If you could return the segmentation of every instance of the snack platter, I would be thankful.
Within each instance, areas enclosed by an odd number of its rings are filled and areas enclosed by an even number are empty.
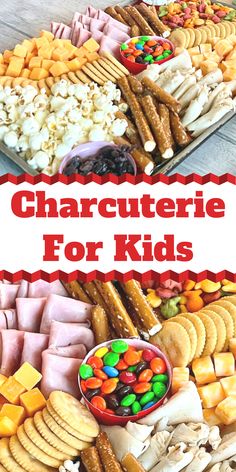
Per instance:
[[[103,11],[88,7],[85,15],[76,11],[70,24],[52,22],[49,31],[41,31],[39,37],[24,41],[11,51],[6,50],[0,57],[0,86],[4,95],[6,89],[17,95],[16,106],[8,105],[8,98],[2,97],[0,120],[0,150],[24,170],[33,175],[43,172],[49,175],[65,171],[61,161],[78,147],[78,153],[67,171],[81,173],[95,172],[101,175],[110,172],[120,175],[125,172],[154,174],[159,172],[168,173],[230,119],[234,116],[235,96],[235,51],[236,47],[234,7],[215,3],[205,3],[202,11],[199,2],[183,2],[179,0],[176,4],[162,5],[159,12],[154,8],[143,3],[122,2]],[[114,170],[105,158],[103,164],[97,166],[98,155],[90,153],[85,164],[81,166],[80,145],[99,142],[99,140],[117,145],[118,164]],[[21,96],[26,89],[33,88],[38,91],[32,94],[33,106],[25,112],[25,117],[31,117],[32,130],[19,118],[23,109]],[[43,93],[46,102],[39,118],[35,103],[41,102]],[[61,130],[57,133],[53,121],[57,113],[62,114],[61,121],[57,123]],[[122,165],[128,151],[130,146],[129,158],[133,166]],[[70,105],[59,105],[68,96],[71,100]],[[86,111],[82,104],[83,86],[86,99]],[[185,77],[189,85],[183,93]],[[177,5],[176,13],[172,13],[173,5]],[[92,99],[100,93],[100,100]],[[72,107],[71,113],[64,108]],[[100,127],[104,119],[105,128]],[[186,20],[182,19],[185,12]]]
[[[235,373],[236,351],[236,284],[226,279],[216,283],[207,279],[197,283],[189,279],[181,283],[170,280],[161,283],[151,280],[142,284],[133,279],[124,283],[92,281],[86,284],[76,280],[70,283],[37,281],[31,284],[23,280],[13,284],[3,280],[0,284],[0,470],[10,472],[110,472],[172,472],[187,471],[230,472],[236,469],[236,377]]]

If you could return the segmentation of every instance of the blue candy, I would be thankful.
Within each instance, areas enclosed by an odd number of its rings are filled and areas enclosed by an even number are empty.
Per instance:
[[[143,406],[142,410],[145,410],[153,406],[156,402],[157,401],[151,401],[149,402],[145,405]]]
[[[139,43],[137,43],[136,45],[135,43],[135,48],[138,50],[143,50],[143,45]]]
[[[118,377],[119,373],[119,372],[116,368],[109,366],[104,366],[102,370],[106,373],[107,376],[113,378]]]

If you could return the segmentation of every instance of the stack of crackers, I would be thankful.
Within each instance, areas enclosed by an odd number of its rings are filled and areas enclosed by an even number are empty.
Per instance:
[[[216,352],[224,352],[228,350],[229,340],[236,336],[236,296],[227,296],[215,301],[204,307],[201,311],[194,313],[185,313],[178,315],[163,323],[162,330],[150,339],[153,344],[157,344],[165,355],[167,356],[174,367],[185,367],[190,364],[195,359],[200,357],[209,356]]]
[[[98,424],[90,412],[76,399],[70,395],[60,391],[56,391],[51,393],[46,407],[43,411],[37,412],[33,418],[28,418],[18,429],[17,434],[13,436],[9,439],[5,438],[0,441],[0,471],[19,472],[52,472],[58,470],[65,460],[75,460],[83,449],[90,447],[92,443],[99,433],[99,428]]]

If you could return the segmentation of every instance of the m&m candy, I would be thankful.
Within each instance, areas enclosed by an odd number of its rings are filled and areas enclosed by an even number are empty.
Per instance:
[[[167,368],[165,361],[160,357],[151,348],[140,350],[129,344],[124,340],[116,340],[111,342],[109,347],[101,347],[79,368],[81,390],[86,398],[91,404],[102,412],[117,416],[133,416],[144,410],[148,410],[167,394],[169,379]],[[152,39],[149,45],[152,46]],[[137,44],[133,42],[133,47]],[[141,39],[145,42],[147,39]]]
[[[163,39],[163,41],[161,38],[157,39],[147,36],[142,36],[137,38],[133,38],[128,42],[121,44],[120,50],[122,55],[131,62],[135,62],[141,64],[147,65],[160,62],[166,59],[173,54],[173,50],[171,48],[171,43],[169,43]]]

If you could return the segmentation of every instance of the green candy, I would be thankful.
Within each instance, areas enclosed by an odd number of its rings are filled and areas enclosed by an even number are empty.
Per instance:
[[[145,43],[146,42],[150,40],[150,37],[148,36],[142,36],[141,35],[140,40]]]
[[[105,367],[106,366],[114,367],[119,361],[119,356],[118,354],[113,352],[110,352],[106,354],[103,359]]]
[[[153,376],[151,380],[152,383],[158,382],[167,383],[168,381],[168,375],[166,374],[156,374],[158,375]]]
[[[127,370],[131,372],[135,372],[135,371],[137,367],[137,364],[136,366],[132,366],[128,367],[128,369]]]
[[[147,55],[144,59],[145,62],[149,62],[153,59],[152,55]]]
[[[161,398],[164,396],[167,390],[167,389],[166,385],[161,382],[156,382],[152,385],[152,389],[156,397],[160,399]]]
[[[79,371],[80,377],[85,380],[93,376],[93,370],[91,366],[87,364],[84,364],[80,366]]]
[[[135,415],[141,411],[141,406],[139,402],[137,401],[135,401],[132,405],[131,407],[132,411],[133,414]]]
[[[124,50],[128,49],[128,45],[124,43],[122,44],[121,45],[121,50],[124,51]]]
[[[136,399],[136,395],[134,394],[130,394],[126,396],[121,400],[121,406],[125,407],[129,407],[130,406],[134,403]]]
[[[148,403],[154,399],[155,395],[153,391],[148,391],[150,392],[145,393],[140,400],[140,405],[144,406],[144,405]]]
[[[179,307],[178,305],[181,299],[181,298],[177,296],[169,299],[168,298],[166,302],[162,302],[161,306],[160,304],[160,309],[161,313],[165,319],[167,319],[171,318],[179,313]]]
[[[112,342],[111,347],[112,351],[115,353],[121,354],[126,352],[128,349],[128,344],[124,341],[121,340],[120,342],[119,340],[117,341]]]

